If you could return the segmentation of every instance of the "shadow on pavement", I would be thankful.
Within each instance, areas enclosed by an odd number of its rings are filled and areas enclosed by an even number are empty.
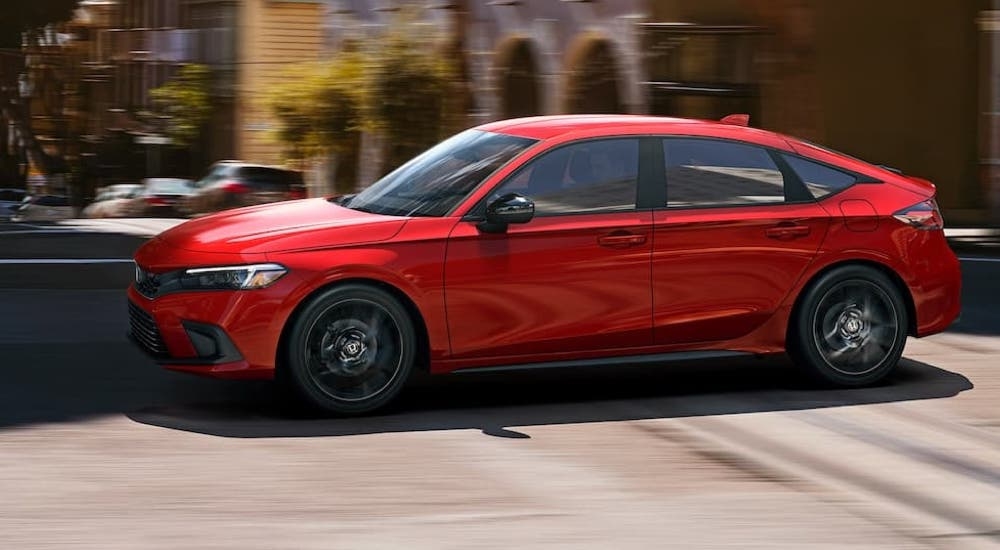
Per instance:
[[[139,423],[229,437],[302,437],[451,429],[476,429],[492,435],[517,437],[515,426],[749,413],[950,397],[973,387],[966,377],[907,359],[887,385],[851,390],[823,390],[807,387],[786,359],[707,361],[649,367],[610,366],[601,368],[422,377],[404,393],[394,411],[373,417],[338,419],[308,418],[281,404],[271,383],[218,381],[163,371],[125,340],[127,318],[122,290],[0,290],[0,316],[4,327],[0,334],[0,429],[37,423],[74,421],[103,415],[126,414]]]
[[[786,360],[750,360],[673,364],[660,367],[611,367],[585,370],[491,374],[462,374],[421,381],[406,392],[392,413],[358,418],[308,418],[291,413],[272,398],[264,399],[248,387],[242,399],[199,402],[194,400],[162,406],[150,406],[127,414],[132,420],[150,425],[224,437],[315,437],[432,430],[475,429],[499,437],[529,437],[508,427],[732,414],[817,408],[950,397],[974,386],[963,376],[912,360],[904,360],[893,378],[879,387],[847,390],[816,390],[804,385]]]

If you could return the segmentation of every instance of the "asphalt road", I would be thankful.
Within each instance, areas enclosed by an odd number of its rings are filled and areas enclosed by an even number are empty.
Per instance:
[[[1000,417],[994,410],[1000,390],[1000,261],[975,257],[963,262],[963,316],[947,334],[910,342],[901,368],[887,384],[859,390],[818,390],[802,382],[785,360],[708,361],[667,366],[451,376],[418,380],[392,412],[360,419],[308,418],[279,402],[269,383],[221,382],[161,371],[127,342],[124,291],[133,269],[125,260],[157,225],[58,228],[0,225],[0,546],[12,548],[86,547],[101,548],[503,548],[514,547],[617,548],[741,546],[780,547],[989,547],[1000,542]]]

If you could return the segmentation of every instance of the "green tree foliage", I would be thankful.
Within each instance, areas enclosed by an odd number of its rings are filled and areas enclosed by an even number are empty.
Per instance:
[[[384,32],[358,42],[351,42],[327,60],[300,64],[289,68],[280,84],[269,91],[268,106],[280,125],[275,137],[287,146],[287,154],[295,160],[331,154],[338,154],[337,187],[341,192],[353,189],[357,166],[359,132],[365,130],[380,133],[385,139],[386,147],[383,171],[392,170],[416,154],[428,148],[454,129],[458,98],[453,89],[451,60],[442,54],[443,36],[432,27],[417,22],[414,13],[406,12]]]
[[[360,129],[363,73],[361,58],[356,54],[345,53],[332,60],[297,64],[287,69],[281,83],[270,90],[267,100],[268,106],[279,122],[278,139],[289,147],[288,154],[291,158],[300,159],[324,154],[331,151],[336,152],[349,145],[345,137]]]
[[[423,25],[404,19],[368,48],[370,62],[366,85],[367,116],[372,127],[383,134],[387,141],[385,171],[390,171],[443,138],[451,126],[450,119],[454,114],[456,94],[452,93],[453,72],[450,60],[442,55],[440,36]]]
[[[166,133],[175,145],[182,147],[190,146],[197,141],[211,113],[211,77],[209,67],[197,64],[189,64],[182,67],[176,76],[161,87],[150,90],[150,96],[160,115],[164,116],[167,122]]]

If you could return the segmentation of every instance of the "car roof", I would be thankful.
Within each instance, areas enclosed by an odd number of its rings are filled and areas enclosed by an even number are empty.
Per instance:
[[[615,115],[558,115],[531,117],[498,121],[478,126],[478,130],[500,133],[541,140],[557,138],[567,134],[596,137],[626,134],[638,134],[645,133],[714,136],[770,144],[782,138],[775,133],[750,127],[716,121],[643,115],[613,114]]]

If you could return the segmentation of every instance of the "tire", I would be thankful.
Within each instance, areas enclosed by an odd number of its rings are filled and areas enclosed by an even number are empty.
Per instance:
[[[388,404],[399,394],[408,379],[417,358],[417,336],[412,321],[403,305],[389,293],[368,285],[349,284],[328,289],[312,299],[294,320],[287,340],[284,370],[279,376],[306,404],[322,412],[340,415],[354,415],[372,412]]]
[[[788,351],[793,361],[815,379],[827,385],[854,387],[874,384],[886,377],[898,364],[906,342],[908,322],[906,305],[898,287],[884,274],[872,268],[858,265],[837,268],[823,275],[811,284],[801,298],[792,317],[788,333]]]

